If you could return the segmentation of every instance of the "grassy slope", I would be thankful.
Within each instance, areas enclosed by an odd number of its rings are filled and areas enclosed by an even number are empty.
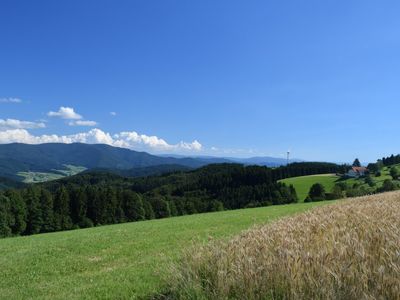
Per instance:
[[[310,187],[315,183],[320,183],[324,185],[326,191],[330,192],[335,183],[340,181],[345,183],[350,186],[356,183],[367,186],[363,178],[358,179],[354,178],[350,178],[342,180],[337,176],[333,174],[324,174],[320,175],[315,175],[295,177],[284,179],[280,181],[288,184],[292,184],[295,188],[300,202],[304,201],[308,194]],[[376,177],[372,174],[371,176],[377,187],[381,187],[385,179],[393,179],[390,175],[390,170],[388,167],[384,167],[381,171],[381,176]],[[399,165],[395,165],[396,167],[400,167],[400,163]]]
[[[339,178],[339,177],[333,174],[324,174],[322,175],[316,175],[296,177],[288,178],[280,181],[288,184],[292,184],[295,188],[299,199],[302,203],[307,196],[311,186],[316,183],[320,183],[324,186],[326,191],[329,192],[335,184]]]
[[[229,237],[254,224],[264,223],[285,215],[303,211],[312,207],[332,202],[318,202],[320,203],[297,204],[203,214],[165,219],[115,225],[86,229],[24,237],[11,238],[0,240],[0,299],[34,298],[57,299],[72,299],[83,298],[87,299],[124,298],[147,295],[159,291],[162,285],[160,280],[171,260],[177,257],[181,250],[190,245],[192,241],[206,240],[211,236],[216,238]]]

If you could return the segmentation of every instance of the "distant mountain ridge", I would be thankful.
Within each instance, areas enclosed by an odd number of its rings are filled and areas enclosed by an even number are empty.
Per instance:
[[[259,156],[247,158],[227,157],[200,156],[190,156],[176,155],[172,155],[172,157],[179,158],[191,158],[198,159],[212,163],[238,163],[246,165],[255,165],[271,167],[277,167],[286,165],[288,162],[286,158],[281,158],[266,156]],[[293,159],[289,159],[289,163],[304,162],[304,160],[295,158]],[[167,157],[169,155],[162,155],[163,157]]]
[[[162,155],[158,156],[143,152],[101,144],[92,144],[76,143],[68,144],[58,143],[38,144],[34,145],[30,144],[13,143],[0,145],[0,177],[11,179],[15,181],[34,182],[44,181],[75,174],[84,170],[108,170],[123,176],[132,177],[155,175],[177,171],[186,171],[211,164],[226,163],[238,163],[248,165],[252,164],[272,167],[276,167],[287,164],[285,159],[268,157],[257,157],[245,159],[204,156],[193,157],[174,155]],[[289,160],[293,162],[300,160]]]
[[[66,165],[80,166],[89,169],[117,169],[126,170],[136,168],[142,168],[160,165],[178,165],[191,168],[197,168],[209,164],[205,161],[200,159],[187,158],[160,157],[144,152],[139,152],[123,148],[119,148],[101,144],[85,144],[81,143],[63,144],[59,143],[39,144],[35,145],[27,144],[14,143],[0,145],[0,176],[21,181],[23,178],[17,174],[23,172],[45,172],[60,173],[56,170],[64,170]]]

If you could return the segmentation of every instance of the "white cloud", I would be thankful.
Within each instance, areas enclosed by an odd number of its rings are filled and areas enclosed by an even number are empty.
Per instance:
[[[56,112],[52,111],[48,112],[48,114],[47,115],[51,117],[59,117],[63,119],[77,120],[82,119],[82,116],[75,112],[73,108],[67,107],[60,107],[58,111]]]
[[[36,122],[24,121],[13,119],[0,119],[0,130],[19,129],[29,129],[44,128],[46,127],[44,123],[42,122]]]
[[[0,98],[0,103],[22,103],[22,100],[18,98]]]
[[[182,142],[175,144],[169,144],[164,140],[155,136],[148,136],[143,134],[139,134],[133,131],[131,132],[122,132],[113,136],[99,129],[93,129],[87,132],[79,133],[71,135],[48,135],[34,136],[24,129],[10,129],[8,130],[0,131],[0,144],[16,142],[32,144],[47,143],[74,143],[76,142],[92,144],[107,144],[113,146],[127,148],[135,150],[158,152],[190,152],[194,151],[197,152],[202,150],[202,145],[196,140],[190,143],[186,142]]]
[[[75,121],[72,121],[67,124],[70,126],[84,126],[93,127],[98,125],[98,123],[94,121],[86,120],[79,120]]]
[[[118,114],[115,112],[110,112],[111,117],[112,116],[116,116]]]

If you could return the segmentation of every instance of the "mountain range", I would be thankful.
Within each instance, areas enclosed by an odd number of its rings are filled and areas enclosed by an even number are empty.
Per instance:
[[[34,145],[30,144],[13,143],[0,145],[0,177],[21,181],[29,182],[44,181],[63,177],[81,172],[87,169],[112,170],[120,175],[134,177],[140,176],[157,175],[167,172],[178,171],[184,171],[215,163],[239,163],[249,165],[253,164],[273,167],[286,164],[286,159],[267,157],[257,157],[245,159],[239,158],[223,158],[207,156],[190,157],[171,155],[156,156],[145,152],[139,152],[123,148],[114,147],[102,144],[86,144],[80,143],[64,144],[60,143],[38,144]]]

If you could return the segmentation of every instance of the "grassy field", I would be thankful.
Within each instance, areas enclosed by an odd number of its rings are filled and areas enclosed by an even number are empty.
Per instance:
[[[295,177],[279,180],[282,182],[293,185],[295,188],[300,202],[303,202],[307,196],[311,186],[316,183],[322,184],[325,188],[325,192],[330,192],[332,188],[336,183],[341,182],[345,182],[348,186],[352,186],[356,184],[363,186],[368,187],[363,178],[352,178],[342,179],[334,174],[322,174],[320,175],[314,175]],[[371,178],[375,183],[377,188],[383,185],[384,180],[393,178],[390,175],[390,170],[388,167],[384,167],[381,171],[381,176],[377,177],[373,174],[371,174]],[[395,167],[400,167],[400,165],[395,165]]]
[[[188,247],[194,242],[206,241],[210,238],[227,238],[255,224],[265,223],[280,217],[307,210],[314,206],[327,204],[333,202],[318,202],[320,203],[297,204],[193,215],[166,219],[123,224],[71,231],[5,239],[0,240],[0,299],[7,299],[122,299],[140,297],[160,291],[162,284],[161,280],[172,261],[178,257],[181,250]]]
[[[171,271],[169,295],[171,299],[316,299],[399,299],[400,291],[400,191],[349,199],[332,205],[319,208],[246,231],[228,241],[214,241],[200,248],[188,249],[179,264]]]
[[[284,179],[280,181],[289,185],[290,184],[294,186],[295,188],[300,202],[303,202],[307,196],[311,186],[316,183],[320,183],[320,184],[324,185],[326,191],[329,192],[335,184],[335,183],[341,178],[333,174],[324,174],[320,175],[315,175],[295,177]]]

